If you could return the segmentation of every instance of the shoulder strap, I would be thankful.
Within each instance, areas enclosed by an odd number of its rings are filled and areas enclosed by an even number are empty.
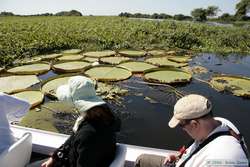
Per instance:
[[[183,161],[179,167],[184,167],[188,160],[190,160],[194,154],[195,154],[199,151],[205,146],[212,141],[218,137],[224,135],[230,135],[232,134],[228,131],[221,131],[223,132],[218,132],[213,134],[210,136],[203,142],[192,152],[190,156]]]

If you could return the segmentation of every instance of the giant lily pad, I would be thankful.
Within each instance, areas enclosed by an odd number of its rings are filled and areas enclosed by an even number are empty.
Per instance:
[[[87,52],[82,55],[84,55],[90,57],[98,58],[112,56],[116,54],[116,52],[115,51],[107,50],[105,51],[101,51],[91,52]]]
[[[36,63],[42,60],[42,58],[37,56],[36,57],[26,58],[19,60],[14,61],[14,64],[27,64]]]
[[[216,76],[212,78],[210,82],[213,88],[214,88],[219,91],[228,91],[232,93],[237,96],[239,96],[250,97],[250,78],[237,76],[227,76],[221,75],[223,76]]]
[[[86,62],[80,61],[75,61],[71,62],[67,62],[55,64],[52,66],[53,70],[60,72],[78,72],[89,66],[90,66],[90,64]]]
[[[22,91],[24,92],[20,92],[12,95],[14,96],[24,100],[30,103],[32,108],[42,103],[43,102],[44,94],[42,92],[38,91]]]
[[[165,55],[166,53],[166,51],[164,50],[153,50],[146,52],[150,55],[155,56]]]
[[[0,92],[11,93],[19,92],[24,90],[33,85],[40,82],[38,78],[34,75],[20,75],[16,76],[12,76],[2,77],[0,79]]]
[[[82,60],[93,63],[94,62],[98,62],[99,60],[99,58],[90,57],[86,57]]]
[[[8,70],[7,71],[7,72],[15,74],[41,74],[46,72],[50,70],[50,65],[48,64],[40,63],[38,64],[32,64],[20,66],[12,68]]]
[[[119,51],[120,54],[125,56],[132,57],[141,57],[146,55],[146,52],[144,51],[128,50],[123,50],[125,51]]]
[[[128,79],[132,74],[131,72],[126,69],[120,67],[108,66],[100,65],[91,68],[85,71],[85,74],[89,76],[94,79],[101,81],[118,81]]]
[[[189,56],[175,56],[171,57],[173,56],[169,57],[168,56],[168,60],[179,63],[187,63],[192,60],[191,59]]]
[[[193,67],[185,66],[187,67],[182,67],[182,69],[187,71],[193,74],[201,74],[209,72],[208,71],[205,67],[199,66],[191,66]]]
[[[129,62],[125,62],[120,64],[119,66],[125,68],[129,70],[133,73],[141,73],[148,69],[157,67],[155,66],[144,62],[130,61]]]
[[[110,64],[115,65],[120,64],[122,62],[130,60],[130,58],[126,57],[117,56],[115,57],[104,57],[100,59],[101,62]]]
[[[157,68],[146,70],[144,73],[144,79],[151,82],[166,83],[170,84],[175,83],[183,83],[188,82],[191,80],[192,76],[191,74],[185,71],[175,68],[170,67],[166,67],[164,68]]]
[[[62,56],[62,54],[50,54],[48,55],[44,55],[40,56],[41,60],[47,61],[48,60],[52,60]]]
[[[181,67],[189,65],[186,63],[177,63],[169,60],[168,57],[152,57],[154,58],[150,58],[146,59],[146,62],[149,63],[159,66],[164,66],[177,67]]]
[[[82,50],[78,49],[72,49],[63,51],[62,52],[63,55],[67,55],[70,54],[68,55],[74,54],[78,54],[82,52]]]
[[[56,96],[56,89],[60,86],[68,83],[68,81],[71,76],[57,76],[53,78],[51,78],[49,79],[42,84],[42,92],[55,98]]]
[[[63,56],[58,58],[58,60],[63,61],[61,60],[68,61],[74,61],[83,59],[85,57],[83,55],[79,55],[75,54],[77,55],[69,55]]]

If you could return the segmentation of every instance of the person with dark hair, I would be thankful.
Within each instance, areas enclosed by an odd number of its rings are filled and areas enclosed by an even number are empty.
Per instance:
[[[135,162],[135,167],[206,167],[219,166],[242,167],[249,167],[248,156],[248,151],[243,137],[235,126],[229,121],[223,118],[214,117],[212,113],[212,105],[210,101],[202,95],[192,94],[183,97],[177,101],[174,107],[174,114],[169,123],[170,128],[180,127],[182,129],[194,140],[188,148],[182,147],[178,153],[173,155],[162,156],[146,154],[140,155]]]
[[[59,100],[66,102],[73,103],[80,113],[80,115],[76,121],[73,130],[74,133],[68,138],[64,144],[55,151],[49,159],[48,159],[30,164],[29,167],[41,166],[42,167],[108,167],[111,163],[115,157],[116,145],[116,133],[120,128],[120,122],[118,118],[114,115],[108,106],[101,98],[96,95],[95,88],[94,84],[92,80],[86,77],[82,76],[76,76],[70,78],[67,85],[63,85],[57,88],[56,94]]]

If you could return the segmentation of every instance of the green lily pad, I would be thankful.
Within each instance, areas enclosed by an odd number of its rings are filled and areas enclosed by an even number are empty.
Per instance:
[[[220,76],[216,76],[212,78],[210,82],[213,88],[214,88],[219,91],[228,91],[232,93],[237,96],[250,97],[250,78],[237,76],[231,76],[224,75]]]
[[[177,51],[167,51],[166,54],[171,55],[176,55],[177,53]]]
[[[82,50],[80,49],[72,49],[63,51],[62,52],[63,55],[67,55],[70,54],[68,55],[74,54],[78,54],[82,52]]]
[[[186,63],[177,63],[169,60],[167,56],[164,57],[155,57],[146,59],[145,62],[153,64],[158,66],[162,66],[177,67],[181,67],[189,65]]]
[[[14,64],[30,64],[39,62],[43,59],[41,57],[35,56],[37,57],[26,58],[19,60],[14,61]]]
[[[43,55],[38,57],[40,57],[42,61],[46,61],[55,59],[62,56],[62,54],[50,54],[48,55]]]
[[[63,56],[58,58],[58,60],[63,61],[74,61],[83,59],[85,57],[83,55],[79,55],[75,54],[77,55],[69,55]]]
[[[172,57],[168,57],[168,60],[179,63],[187,63],[192,60],[191,59],[191,58],[187,56],[172,56],[174,57],[170,56]]]
[[[36,63],[38,64],[32,64],[20,66],[12,68],[8,70],[7,71],[7,72],[15,74],[40,74],[48,72],[50,70],[50,66],[49,64],[39,63],[40,64]]]
[[[150,69],[144,72],[144,79],[151,82],[164,83],[170,84],[175,83],[183,83],[188,82],[191,80],[192,76],[191,74],[187,72],[180,69],[170,67],[166,67],[164,68],[158,68]]]
[[[56,98],[56,91],[59,86],[67,84],[69,79],[72,76],[56,76],[56,77],[48,79],[48,80],[42,83],[42,92],[46,94],[46,95],[53,96],[51,97]]]
[[[53,70],[60,72],[78,72],[86,68],[87,67],[91,66],[90,65],[89,63],[81,61],[73,61],[71,62],[67,62],[54,64],[52,67]]]
[[[128,62],[126,62],[119,64],[119,66],[125,68],[129,70],[133,73],[141,73],[148,69],[155,68],[157,67],[155,66],[144,62],[130,61]]]
[[[164,50],[153,50],[146,52],[150,55],[155,56],[165,55],[166,53],[166,51]]]
[[[193,67],[185,66],[187,67],[182,67],[182,69],[187,71],[193,74],[198,74],[207,73],[208,71],[205,67],[199,66],[191,66]]]
[[[32,108],[42,103],[44,98],[44,94],[42,92],[38,91],[25,91],[21,92],[13,94],[11,95],[17,97],[26,101],[30,103],[31,104],[31,108]]]
[[[110,64],[115,65],[120,64],[122,62],[130,60],[130,58],[126,57],[117,56],[115,57],[104,57],[100,59],[101,62]]]
[[[115,51],[107,50],[103,51],[99,51],[93,52],[87,52],[83,54],[85,56],[97,58],[106,57],[115,55],[117,53]]]
[[[82,60],[93,63],[94,62],[98,62],[99,60],[99,58],[90,57],[86,57],[82,59]]]
[[[142,57],[146,55],[146,52],[144,51],[128,50],[123,50],[125,51],[119,51],[119,55],[120,54],[124,56],[133,57]]]
[[[118,81],[128,79],[130,76],[131,78],[132,73],[126,69],[120,67],[108,66],[103,65],[99,65],[91,68],[85,71],[85,74],[92,78],[97,80],[100,81]]]
[[[0,92],[11,93],[19,92],[25,90],[31,86],[35,84],[40,82],[40,80],[34,75],[19,75],[17,76],[13,76],[1,77],[0,80]]]

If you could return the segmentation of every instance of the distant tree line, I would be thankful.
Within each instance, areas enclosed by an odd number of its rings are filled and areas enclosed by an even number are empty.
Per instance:
[[[82,16],[82,13],[76,10],[72,10],[70,11],[62,11],[54,14],[52,13],[34,14],[36,15],[24,15],[27,16]],[[15,15],[14,13],[10,12],[4,12],[6,11],[2,12],[1,11],[0,16],[23,16],[21,15]]]
[[[123,12],[118,15],[121,17],[137,18],[157,19],[168,19],[183,20],[192,20],[192,17],[183,15],[183,14],[170,15],[163,13],[159,13],[161,14],[156,13],[152,14],[153,15],[147,14],[138,13],[132,14],[127,12]]]

